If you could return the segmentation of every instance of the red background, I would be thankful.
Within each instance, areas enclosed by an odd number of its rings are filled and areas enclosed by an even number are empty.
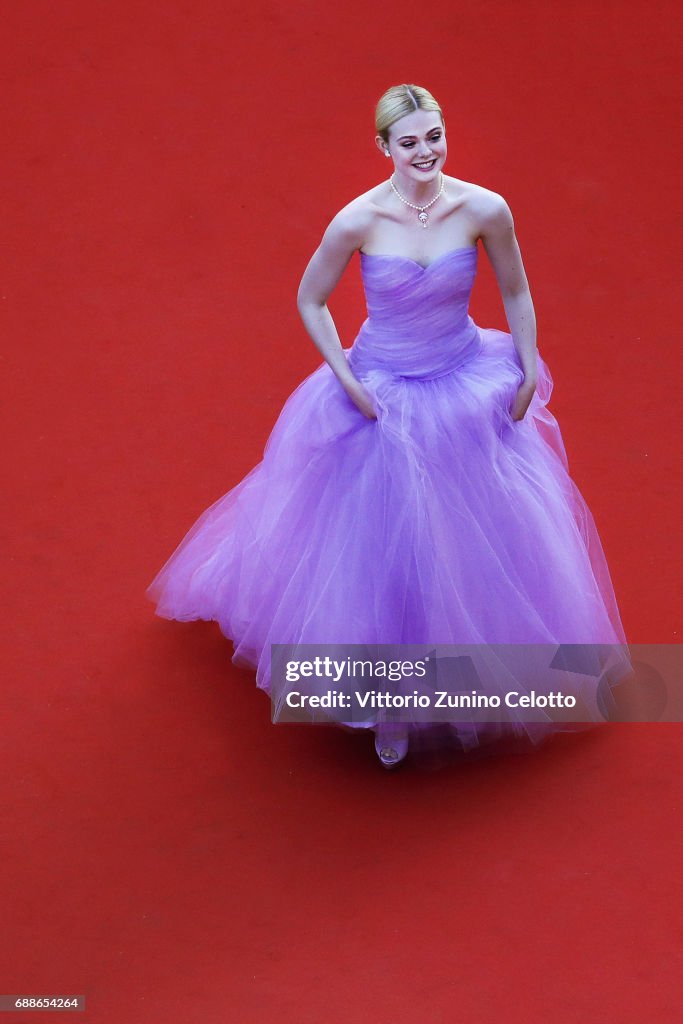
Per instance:
[[[446,172],[502,193],[512,208],[537,314],[539,348],[556,380],[550,407],[561,424],[573,474],[597,519],[630,642],[680,643],[678,413],[680,287],[674,256],[681,153],[674,150],[677,5],[671,4],[397,3],[231,5],[203,0],[112,4],[29,0],[3,12],[5,197],[2,203],[6,498],[2,966],[3,993],[85,993],[87,1022],[375,1024],[680,1020],[680,725],[607,726],[598,733],[559,739],[535,756],[502,755],[449,766],[382,772],[368,738],[333,729],[270,725],[270,706],[249,673],[230,665],[231,646],[212,623],[173,624],[156,618],[143,590],[197,516],[255,465],[285,397],[321,362],[294,307],[297,283],[333,212],[388,174],[373,141],[374,104],[387,86],[408,80],[429,87],[445,110],[449,149]],[[356,259],[329,304],[348,347],[365,314]],[[479,325],[507,328],[491,269],[482,252],[471,312]]]

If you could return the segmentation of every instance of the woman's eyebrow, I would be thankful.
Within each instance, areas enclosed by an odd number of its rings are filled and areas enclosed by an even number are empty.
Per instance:
[[[401,141],[404,139],[410,139],[415,138],[418,136],[409,135],[405,135],[400,137],[397,141]],[[438,125],[433,128],[429,130],[426,134],[430,134],[433,130],[440,130],[441,126]]]

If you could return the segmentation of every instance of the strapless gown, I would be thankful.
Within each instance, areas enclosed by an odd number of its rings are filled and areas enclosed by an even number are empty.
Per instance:
[[[262,461],[199,517],[145,591],[160,617],[177,620],[215,620],[233,644],[232,662],[256,669],[256,684],[270,694],[271,644],[623,644],[625,638],[609,571],[592,514],[570,475],[560,428],[548,405],[554,381],[539,352],[537,389],[523,420],[514,422],[509,411],[524,373],[510,333],[478,326],[467,312],[477,269],[478,249],[474,246],[452,249],[426,267],[404,256],[360,253],[360,264],[368,314],[350,348],[344,350],[349,365],[371,394],[378,419],[368,419],[355,406],[325,362],[303,380],[286,400],[267,442]],[[478,729],[452,722],[449,731],[467,747],[477,745]],[[369,716],[361,725],[376,729],[379,720]]]

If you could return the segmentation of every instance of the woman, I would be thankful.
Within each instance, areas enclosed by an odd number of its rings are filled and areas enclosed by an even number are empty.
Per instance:
[[[447,153],[445,124],[440,107],[427,90],[412,84],[388,89],[376,106],[376,145],[393,166],[390,177],[346,205],[330,222],[302,277],[296,300],[303,324],[325,361],[288,397],[265,448],[263,460],[240,483],[203,513],[146,590],[161,617],[216,620],[234,644],[233,663],[255,667],[257,682],[280,709],[296,687],[271,678],[271,644],[415,644],[537,645],[623,643],[625,638],[605,558],[591,513],[568,473],[566,455],[558,424],[547,408],[553,378],[537,350],[534,309],[508,204],[494,192],[442,173]],[[337,723],[373,729],[379,761],[389,768],[404,759],[410,743],[432,734],[432,722],[408,716],[399,721],[379,712],[331,717]],[[351,259],[358,252],[369,314],[350,349],[343,348],[326,302]],[[494,268],[511,333],[477,326],[467,312],[481,243]],[[516,711],[494,731],[461,716],[447,722],[448,737],[466,749],[501,731],[536,739],[540,732]],[[540,726],[542,736],[560,728],[550,720]],[[596,691],[579,696],[595,709]],[[336,693],[358,692],[348,681]]]

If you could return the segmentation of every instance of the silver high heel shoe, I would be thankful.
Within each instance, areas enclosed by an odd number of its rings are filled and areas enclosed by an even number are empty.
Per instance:
[[[395,730],[387,730],[380,727],[375,734],[375,750],[383,767],[390,769],[394,768],[402,762],[408,752],[409,740],[407,730],[403,732]]]

